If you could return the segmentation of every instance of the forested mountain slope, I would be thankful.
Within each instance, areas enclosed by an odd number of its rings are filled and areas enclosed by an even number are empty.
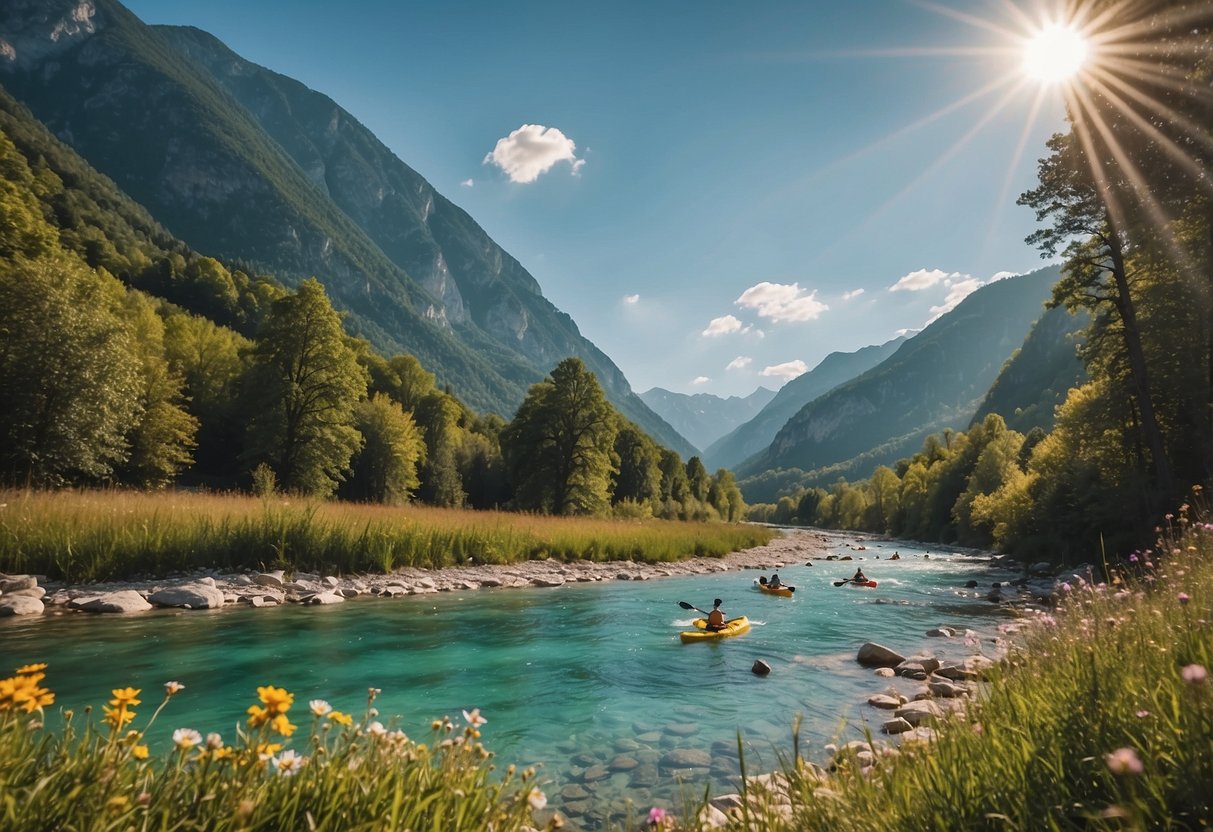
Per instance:
[[[746,397],[732,396],[725,398],[706,393],[683,394],[656,387],[638,395],[645,403],[699,449],[704,449],[741,424],[752,418],[778,394],[761,386]]]
[[[347,329],[370,340],[383,353],[411,352],[472,406],[510,416],[527,389],[565,355],[581,356],[622,412],[664,444],[687,454],[691,447],[634,395],[618,367],[580,334],[572,320],[545,300],[533,278],[459,209],[443,198],[336,103],[296,82],[244,61],[216,40],[195,30],[148,27],[115,0],[14,0],[0,8],[0,36],[8,47],[0,61],[0,80],[45,123],[150,212],[166,228],[196,249],[273,274],[291,286],[312,273],[321,279],[337,307],[348,310]]]
[[[852,476],[867,476],[879,464],[891,462],[920,444],[927,434],[967,425],[1013,351],[1019,348],[1042,311],[1060,272],[1054,266],[1030,274],[1001,280],[978,289],[953,309],[906,342],[895,353],[873,369],[807,404],[786,423],[766,450],[745,462],[738,474],[752,476],[778,469],[797,469],[810,473],[868,454],[863,470],[852,470]]]
[[[713,468],[724,467],[731,468],[767,447],[783,425],[805,405],[837,386],[856,377],[875,366],[893,353],[905,339],[898,338],[881,345],[868,346],[851,353],[832,352],[809,372],[789,381],[757,415],[708,447],[705,452],[705,463]]]

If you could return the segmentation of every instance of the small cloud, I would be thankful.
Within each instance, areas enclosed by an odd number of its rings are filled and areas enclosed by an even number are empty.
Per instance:
[[[483,164],[492,164],[504,171],[511,181],[518,183],[531,183],[558,163],[564,161],[570,162],[573,174],[577,176],[585,162],[575,156],[576,143],[556,128],[539,125],[525,124],[504,137],[498,140],[493,150],[484,157]]]
[[[922,330],[915,328],[904,328],[896,330],[895,335],[899,337],[917,333]]]
[[[966,275],[954,275],[944,282],[950,291],[941,305],[931,307],[930,311],[933,317],[927,323],[932,322],[953,309],[971,293],[985,284],[982,280]]]
[[[777,377],[787,381],[797,377],[805,373],[808,368],[804,361],[798,359],[776,365],[769,366],[763,369],[760,374],[765,377]]]
[[[1000,271],[996,273],[989,279],[988,283],[991,283],[1012,277],[1019,276],[1019,273],[1008,271]]]
[[[842,296],[842,301],[848,301],[865,293],[865,289],[859,288],[854,290],[846,292]]]
[[[950,277],[947,272],[937,269],[928,270],[922,269],[907,274],[898,280],[893,286],[889,287],[889,291],[920,291],[931,287]]]
[[[741,321],[732,315],[726,315],[724,316],[715,318],[709,324],[701,333],[705,337],[716,337],[738,332],[745,332],[749,327],[744,327]]]
[[[707,383],[711,381],[710,377],[703,376],[699,376],[692,380],[691,384],[695,386],[700,386]]]
[[[634,305],[638,303],[640,299],[640,294],[630,294],[623,297],[623,303],[630,305]]]
[[[466,188],[470,188],[474,187],[475,183],[474,179],[469,178],[460,182],[460,186]]]
[[[738,356],[726,365],[726,370],[737,370],[746,368],[752,363],[752,359],[750,357],[742,356]]]
[[[796,283],[788,285],[765,282],[761,282],[745,290],[735,303],[739,305],[756,310],[758,315],[776,322],[789,321],[805,321],[814,320],[829,309],[828,305],[816,300],[816,291],[807,293]]]

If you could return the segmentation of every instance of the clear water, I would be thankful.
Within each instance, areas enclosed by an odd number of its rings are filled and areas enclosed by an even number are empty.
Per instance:
[[[826,742],[858,733],[863,721],[883,718],[862,703],[889,684],[853,662],[859,644],[872,639],[909,655],[926,646],[942,657],[960,658],[974,650],[957,640],[927,639],[925,630],[945,624],[989,635],[1006,614],[962,585],[1008,579],[978,560],[897,543],[902,561],[874,560],[892,553],[894,543],[869,544],[862,564],[877,589],[835,588],[830,582],[851,576],[857,563],[822,561],[780,569],[782,581],[799,587],[793,600],[760,594],[753,586],[756,570],[641,582],[570,585],[556,589],[467,591],[394,599],[361,599],[335,606],[225,609],[217,612],[161,611],[128,617],[77,615],[0,622],[0,672],[33,661],[49,661],[48,682],[62,707],[100,706],[114,687],[142,687],[148,715],[170,678],[186,685],[153,729],[152,742],[167,743],[173,727],[192,727],[234,739],[234,725],[256,699],[255,686],[274,683],[294,693],[300,723],[310,698],[324,698],[338,709],[363,714],[368,686],[382,689],[376,706],[413,737],[427,737],[431,719],[477,707],[488,720],[482,735],[500,763],[541,764],[550,800],[586,825],[630,799],[642,813],[651,805],[678,805],[680,775],[719,792],[733,791],[739,729],[745,737],[747,771],[772,770],[791,749],[792,720],[801,716],[801,747],[813,758]],[[746,614],[754,626],[747,635],[717,642],[682,644],[677,636],[697,615],[678,608],[679,600],[707,609],[717,596],[730,616]],[[671,749],[700,749],[713,755],[709,769],[685,771],[660,765]],[[585,783],[585,768],[609,763],[622,753],[639,765]],[[756,658],[770,663],[773,672],[764,678],[750,672]],[[839,538],[838,554],[855,554]]]

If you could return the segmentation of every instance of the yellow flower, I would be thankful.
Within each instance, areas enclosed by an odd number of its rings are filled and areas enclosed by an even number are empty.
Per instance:
[[[128,710],[125,706],[113,707],[103,706],[103,710],[105,714],[103,721],[111,725],[116,729],[120,729],[134,718],[135,712]]]
[[[131,755],[138,760],[146,760],[149,756],[149,750],[147,745],[137,745],[132,748]]]
[[[15,671],[19,675],[30,675],[44,670],[49,666],[45,663],[36,663],[34,664],[26,665],[19,668]]]
[[[352,716],[341,711],[333,710],[327,715],[329,720],[344,726],[351,726],[353,721]]]
[[[293,703],[293,695],[284,689],[270,686],[256,688],[261,701],[266,707],[266,709],[276,715],[287,712]]]
[[[273,718],[271,725],[274,730],[285,737],[291,736],[297,727],[290,722],[285,714],[280,714]]]
[[[109,704],[120,707],[125,706],[132,707],[141,704],[141,700],[135,698],[140,694],[141,690],[130,687],[120,689],[112,689],[113,698]]]
[[[53,703],[55,695],[38,684],[45,674],[34,673],[30,675],[20,675],[0,680],[0,711],[22,709],[27,713],[31,713]]]
[[[121,813],[129,802],[129,797],[119,795],[109,799],[106,804],[108,811],[116,815]]]
[[[234,750],[230,747],[225,746],[210,751],[212,759],[219,760],[230,758],[234,755]]]
[[[256,705],[253,705],[248,708],[247,712],[250,716],[248,723],[251,727],[258,728],[262,726],[271,719],[271,713],[266,709]]]

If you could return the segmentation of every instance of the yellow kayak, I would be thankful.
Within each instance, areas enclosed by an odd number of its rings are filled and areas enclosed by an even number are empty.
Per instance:
[[[713,631],[706,630],[706,619],[697,619],[693,623],[697,629],[693,631],[684,631],[680,633],[681,640],[685,643],[694,641],[711,640],[741,635],[750,629],[750,624],[747,617],[742,616],[727,621],[724,629]]]
[[[762,591],[766,593],[783,597],[793,597],[794,591],[794,587],[782,585],[778,587],[773,588],[761,583],[756,583],[755,586]]]

